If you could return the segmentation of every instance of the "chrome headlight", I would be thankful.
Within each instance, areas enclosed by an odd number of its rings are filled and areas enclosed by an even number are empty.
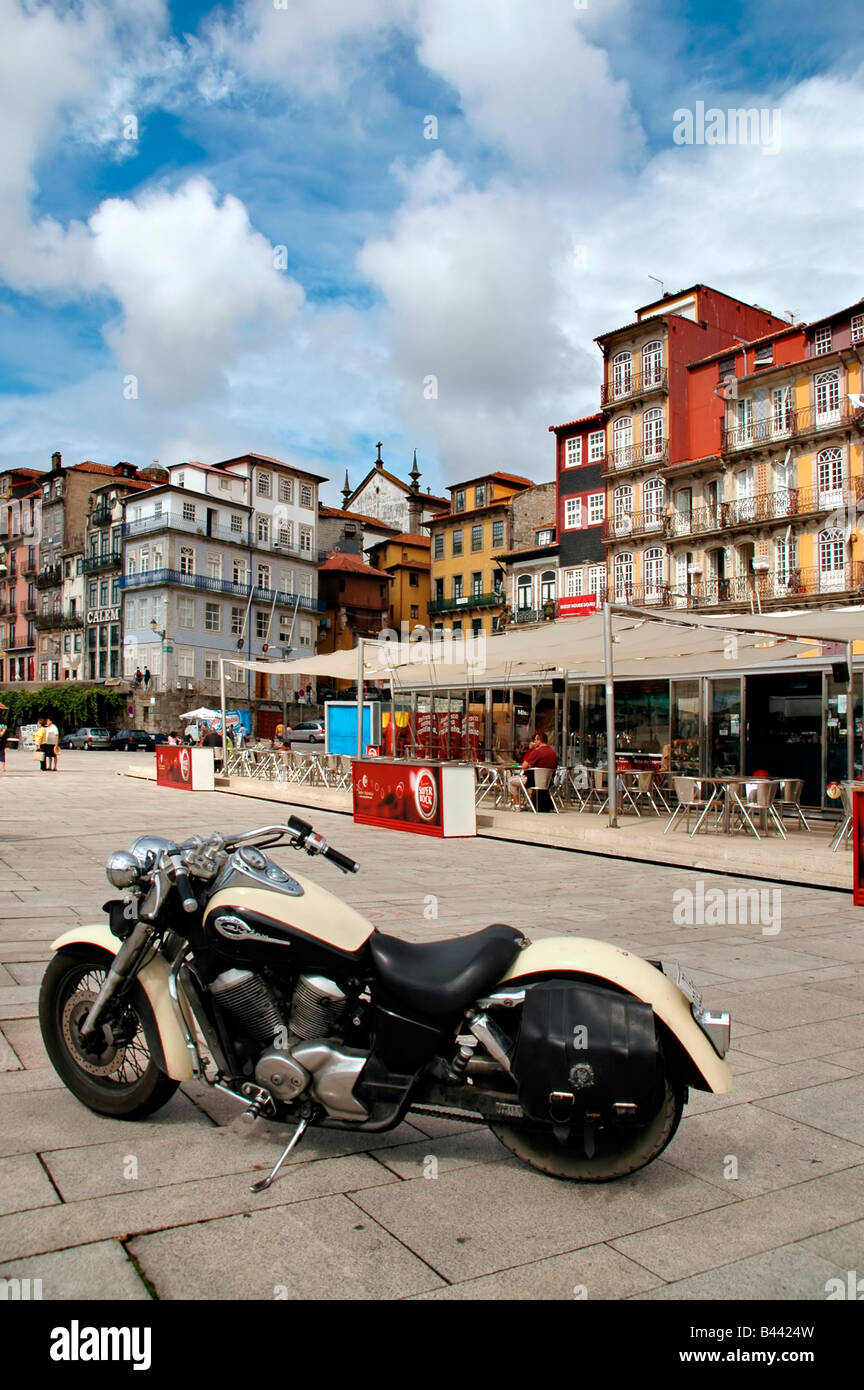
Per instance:
[[[114,851],[109,857],[106,864],[106,874],[109,881],[113,886],[121,889],[130,887],[139,881],[142,872],[140,863],[130,851]]]

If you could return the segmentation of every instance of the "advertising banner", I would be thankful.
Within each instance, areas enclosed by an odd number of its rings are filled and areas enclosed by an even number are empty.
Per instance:
[[[864,907],[864,782],[860,787],[856,786],[852,794],[853,816],[853,904]]]
[[[358,823],[434,836],[443,836],[441,769],[436,767],[375,762],[353,764],[353,802],[354,820]]]
[[[563,597],[558,600],[558,617],[563,618],[587,616],[597,611],[597,594],[589,594],[578,597]]]
[[[192,790],[192,750],[188,748],[159,745],[156,749],[157,785]]]

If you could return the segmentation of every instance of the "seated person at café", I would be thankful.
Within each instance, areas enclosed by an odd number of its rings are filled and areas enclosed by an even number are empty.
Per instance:
[[[510,793],[514,808],[520,809],[519,791],[520,787],[534,787],[533,769],[537,767],[555,770],[558,765],[558,755],[548,744],[547,736],[543,733],[536,732],[524,756],[521,773],[511,778],[509,783]]]

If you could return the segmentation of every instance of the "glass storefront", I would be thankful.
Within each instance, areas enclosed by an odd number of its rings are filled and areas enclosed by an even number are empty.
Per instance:
[[[760,675],[747,677],[747,735],[745,772],[750,774],[762,769],[772,776],[803,779],[802,801],[811,805],[820,803],[822,789],[823,673],[819,671],[802,675]],[[842,762],[845,770],[845,742]]]
[[[672,773],[682,775],[698,775],[700,768],[700,680],[672,681],[670,743],[668,757],[664,756],[661,766]]]
[[[741,774],[742,703],[741,678],[709,681],[709,710],[708,727],[707,774],[717,776],[727,776]]]

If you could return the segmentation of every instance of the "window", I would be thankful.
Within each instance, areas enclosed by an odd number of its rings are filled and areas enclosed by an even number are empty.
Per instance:
[[[564,505],[564,526],[565,530],[577,529],[581,527],[582,523],[582,499],[578,497],[574,498],[565,498]]]
[[[191,598],[180,598],[178,601],[178,625],[182,628],[191,629],[195,627],[196,610],[196,601]],[[144,626],[143,620],[139,625]]]
[[[248,572],[247,561],[243,558],[235,558],[232,563],[232,580],[236,584],[245,586],[248,582]]]
[[[771,395],[771,425],[773,437],[782,437],[791,433],[794,421],[792,386],[786,386],[773,389]]]
[[[662,379],[662,356],[663,348],[662,341],[656,340],[645,345],[642,350],[642,364],[643,384],[645,387],[659,384]]]
[[[614,557],[614,584],[616,601],[625,601],[629,599],[633,585],[633,554],[621,552]]]
[[[439,560],[444,558],[444,537],[443,533],[436,533],[434,537],[434,559]]]
[[[176,482],[178,487],[183,488],[185,485],[185,473],[183,472],[178,473]]]
[[[829,448],[821,451],[817,456],[817,471],[819,498],[819,506],[830,507],[842,505],[843,474],[842,453],[841,448]]]
[[[219,489],[223,491],[230,491],[230,479],[224,476],[220,476],[219,481]]]
[[[312,550],[312,543],[313,529],[309,526],[300,526],[299,531],[299,549],[301,553],[307,554],[311,554]]]
[[[483,593],[483,577],[482,572],[472,572],[472,596],[476,597]]]
[[[454,511],[463,511],[465,508],[465,493],[464,489],[457,489],[454,494],[454,504],[453,502]]]
[[[310,647],[314,646],[313,630],[313,626],[311,621],[307,619],[302,619],[299,624],[299,635],[301,646]]]
[[[182,515],[184,520],[194,522],[196,517],[196,507],[194,503],[188,502],[184,502],[182,505]]]
[[[231,634],[235,636],[239,636],[243,633],[244,615],[244,609],[240,606],[231,606]]]
[[[630,392],[632,383],[632,365],[630,352],[622,352],[615,355],[612,360],[613,382],[613,393],[616,397],[625,395]]]
[[[602,523],[605,518],[605,493],[590,494],[587,499],[588,509],[588,524],[590,525]]]
[[[452,624],[452,632],[454,636],[461,636],[463,629],[463,625],[461,620],[454,620]]]
[[[855,343],[864,341],[864,314],[861,314],[852,316],[850,325],[851,341]]]
[[[89,585],[89,606],[94,607],[97,605],[98,585],[94,582]]]
[[[632,462],[633,439],[633,426],[631,417],[622,417],[615,421],[613,428],[613,463],[616,468],[621,468]]]
[[[582,461],[582,436],[577,436],[566,439],[565,444],[565,458],[564,465],[565,469],[581,465]]]
[[[646,529],[653,530],[662,530],[665,502],[665,487],[662,479],[652,479],[645,482],[643,486],[643,504]]]
[[[532,608],[532,578],[526,574],[519,577],[517,588],[517,607],[519,611],[524,612]]]
[[[313,505],[313,486],[305,483],[300,485],[300,506],[307,509],[312,509]]]
[[[157,518],[161,517],[163,513],[163,502],[160,498],[154,501],[153,516]],[[140,512],[140,508],[135,510]]]
[[[658,601],[662,596],[665,583],[665,558],[664,551],[659,548],[646,550],[643,557],[643,576],[644,596],[646,602]]]
[[[142,629],[146,627],[150,619],[148,615],[149,613],[148,602],[145,598],[138,601],[138,626]],[[193,602],[193,617],[190,626],[194,626],[194,599]],[[131,604],[129,612],[133,611]]]
[[[735,401],[735,420],[737,431],[737,442],[742,443],[752,441],[753,433],[753,398],[743,398]]]
[[[207,557],[207,576],[212,579],[217,580],[221,580],[222,576],[222,556],[219,554],[209,553]]]
[[[419,605],[410,605],[410,619],[419,619]]]
[[[814,383],[817,423],[824,424],[839,419],[839,374],[836,370],[818,374],[815,378]]]
[[[261,497],[270,498],[272,494],[272,485],[271,476],[269,473],[258,471],[257,476],[256,489],[257,495]]]
[[[217,602],[205,602],[204,627],[206,632],[220,633],[222,629],[221,618],[221,605]]]
[[[815,333],[815,351],[816,355],[823,355],[832,352],[832,330],[830,326],[818,328]]]
[[[590,433],[588,437],[588,462],[594,462],[601,461],[605,456],[605,431],[599,430]]]
[[[564,572],[564,597],[581,597],[583,590],[583,572],[579,569],[571,569]]]
[[[301,575],[301,597],[305,599],[313,597],[313,576],[311,572],[307,571],[303,571]]]
[[[452,595],[453,599],[461,599],[463,596],[463,579],[462,575],[453,576],[453,584]]]
[[[280,521],[278,525],[278,541],[280,545],[293,546],[294,542],[294,523],[291,521]]]
[[[553,602],[556,598],[556,575],[554,570],[543,571],[540,577],[540,593],[541,603]]]
[[[230,529],[232,533],[238,535],[243,533],[243,516],[236,514],[232,514],[230,521]]]
[[[630,485],[617,488],[613,494],[613,514],[614,530],[616,535],[629,535],[632,531],[633,489]]]
[[[821,532],[818,539],[820,590],[834,590],[843,588],[845,580],[844,543],[842,531],[834,529]]]
[[[504,519],[493,520],[492,525],[492,548],[499,548],[503,546],[505,542],[504,535]]]
[[[270,521],[268,517],[258,515],[256,519],[256,532],[258,544],[270,545]]]
[[[551,545],[553,541],[553,531],[551,528],[539,529],[535,534],[535,543],[539,546]]]
[[[180,547],[180,571],[184,574],[194,575],[195,571],[195,554],[193,549],[188,547]]]
[[[279,477],[278,492],[279,501],[285,503],[293,505],[294,499],[294,485],[292,479],[285,477]]]
[[[268,612],[256,611],[255,616],[255,629],[257,638],[262,639],[266,637],[268,629]]]
[[[794,583],[794,572],[798,567],[797,552],[797,541],[793,536],[788,539],[778,539],[775,543],[775,585],[779,588],[788,588]]]
[[[257,587],[264,589],[270,589],[271,569],[268,564],[259,564],[257,567]]]
[[[761,345],[755,349],[754,358],[754,368],[773,365],[773,343],[769,343]]]
[[[475,486],[475,506],[479,508],[485,505],[486,497],[486,488],[485,484]]]
[[[219,678],[219,658],[205,655],[203,664],[204,666],[204,679],[208,681],[214,681]]]
[[[458,556],[463,554],[463,531],[460,529],[452,531],[452,556]]]
[[[481,551],[483,548],[483,525],[473,525],[471,529],[471,548],[472,552]]]
[[[178,677],[190,679],[194,679],[195,675],[195,648],[177,648],[176,654],[177,664],[177,671]]]
[[[419,573],[415,571],[409,571],[409,587],[419,587]]]
[[[100,584],[100,599],[99,597],[100,606],[104,607],[108,605],[109,589],[109,585],[107,581],[101,581]]]
[[[657,457],[663,453],[663,411],[659,408],[654,408],[644,413],[642,420],[642,435],[645,458]]]
[[[280,570],[280,582],[279,584],[280,592],[284,594],[294,594],[294,571],[290,569],[286,570]]]

